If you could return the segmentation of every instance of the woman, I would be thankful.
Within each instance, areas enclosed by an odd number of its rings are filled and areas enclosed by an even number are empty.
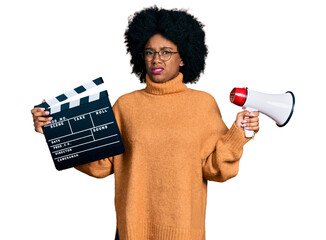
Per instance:
[[[114,105],[113,109],[126,150],[123,154],[76,167],[80,171],[94,177],[102,178],[115,173],[115,204],[117,216],[117,239],[140,240],[148,239],[157,240],[179,240],[184,239],[205,240],[205,217],[207,193],[207,180],[223,182],[237,175],[244,144],[250,139],[245,138],[243,128],[259,132],[258,112],[250,113],[246,111],[238,113],[234,123],[229,130],[223,121],[215,99],[207,93],[188,88],[184,83],[195,83],[204,69],[207,50],[203,25],[185,11],[167,10],[152,7],[136,13],[130,21],[125,36],[127,50],[131,55],[131,64],[134,72],[141,81],[146,83],[146,88],[121,96]],[[48,124],[50,120],[43,109],[32,109],[34,120],[35,130],[42,133],[42,126]]]

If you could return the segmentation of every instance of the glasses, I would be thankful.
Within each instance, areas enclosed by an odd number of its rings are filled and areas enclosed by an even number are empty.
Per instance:
[[[180,52],[170,52],[172,51],[162,49],[162,50],[158,51],[160,52],[149,50],[145,50],[142,55],[144,59],[144,60],[149,62],[155,59],[156,53],[158,53],[159,57],[162,61],[167,61],[171,59],[172,55],[173,54],[178,53]]]

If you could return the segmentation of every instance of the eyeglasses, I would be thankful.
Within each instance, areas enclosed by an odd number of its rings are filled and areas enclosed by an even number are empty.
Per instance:
[[[159,58],[163,61],[167,61],[171,59],[172,55],[173,54],[178,53],[180,52],[170,52],[172,51],[162,49],[162,50],[158,51],[160,52],[149,50],[145,50],[142,55],[144,59],[144,60],[149,62],[155,59],[156,52],[157,54],[158,52]]]

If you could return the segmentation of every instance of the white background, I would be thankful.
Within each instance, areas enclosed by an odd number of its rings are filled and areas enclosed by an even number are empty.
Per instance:
[[[131,72],[123,35],[128,23],[128,17],[143,8],[156,4],[160,7],[186,9],[205,24],[206,38],[209,51],[205,73],[198,84],[189,87],[206,91],[212,94],[218,102],[225,122],[230,127],[241,108],[229,103],[229,93],[233,87],[248,87],[254,90],[269,93],[283,93],[291,89],[296,97],[296,105],[293,117],[287,126],[279,129],[269,117],[261,115],[261,130],[254,140],[247,144],[241,161],[239,176],[225,183],[209,182],[206,224],[207,240],[272,239],[326,239],[325,150],[325,112],[324,108],[326,71],[326,9],[324,1],[277,0],[271,1],[183,1],[167,0],[163,2],[147,1],[34,1],[12,1],[0,2],[0,28],[1,132],[0,217],[1,222],[0,239],[19,239],[49,240],[56,239],[92,239],[105,240],[114,238],[116,223],[114,204],[114,175],[101,180],[92,178],[73,169],[56,172],[43,136],[34,132],[30,110],[44,98],[48,99],[102,75],[112,104],[123,94],[144,87]]]

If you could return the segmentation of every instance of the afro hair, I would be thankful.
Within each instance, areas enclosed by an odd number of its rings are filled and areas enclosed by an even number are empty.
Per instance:
[[[180,69],[184,77],[183,80],[184,83],[195,83],[198,81],[200,74],[204,71],[205,65],[205,61],[208,51],[205,42],[205,33],[203,29],[204,25],[191,15],[184,10],[172,10],[160,9],[155,6],[154,7],[146,8],[130,17],[128,27],[125,32],[125,41],[127,48],[127,53],[131,53],[131,58],[130,62],[132,67],[132,73],[135,73],[143,84],[146,80],[146,70],[145,63],[141,55],[148,40],[155,34],[160,34],[177,45],[179,53],[184,64]]]

